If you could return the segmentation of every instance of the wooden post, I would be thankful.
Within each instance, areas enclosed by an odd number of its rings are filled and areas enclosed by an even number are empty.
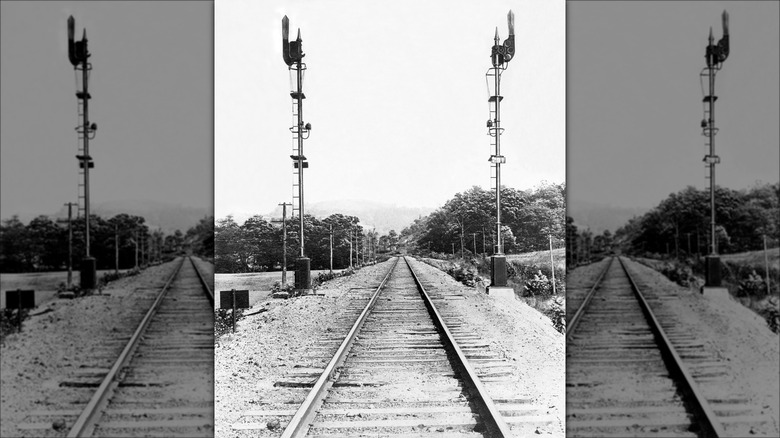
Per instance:
[[[232,332],[235,333],[235,329],[236,317],[235,315],[236,311],[236,306],[235,289],[231,289],[232,307]]]
[[[21,304],[22,298],[22,291],[21,289],[17,289],[17,317],[18,323],[17,332],[19,333],[21,332],[22,322],[22,302]]]
[[[119,244],[118,227],[118,223],[115,223],[115,275],[118,275],[119,257]]]
[[[769,269],[768,258],[767,247],[766,234],[764,234],[763,237],[764,254],[765,262],[765,268],[767,295],[768,297],[770,293],[770,282]]]
[[[553,295],[557,294],[556,293],[555,276],[554,269],[555,271],[553,253],[552,240],[552,236],[550,233],[549,238],[550,255],[551,265],[552,281],[553,291]]]

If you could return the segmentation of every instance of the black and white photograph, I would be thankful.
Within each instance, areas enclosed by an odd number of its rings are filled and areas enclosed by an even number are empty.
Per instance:
[[[780,352],[778,343],[780,255],[778,245],[780,178],[780,45],[780,3],[775,1],[703,2],[583,2],[567,3],[567,255],[566,436],[706,436],[735,437],[780,435]]]
[[[0,373],[2,377],[0,396],[1,436],[8,437],[213,436],[213,1],[134,2],[1,1],[0,102],[2,193],[0,220]]]
[[[264,0],[0,0],[0,437],[455,437],[779,437],[780,426],[780,1],[526,0],[455,1]]]
[[[268,436],[564,436],[565,176],[565,5],[564,1],[420,2],[277,2],[232,1],[215,4],[215,294],[215,437]]]

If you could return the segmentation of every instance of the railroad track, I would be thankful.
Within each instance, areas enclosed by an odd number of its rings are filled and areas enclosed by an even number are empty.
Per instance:
[[[60,387],[75,391],[71,406],[55,408],[49,407],[30,413],[28,421],[21,429],[29,432],[31,436],[63,436],[67,432],[67,437],[200,436],[213,436],[213,292],[191,257],[176,260],[173,272],[162,287],[156,290],[137,290],[140,302],[152,302],[147,308],[134,309],[117,324],[128,328],[110,330],[105,339],[91,340],[95,346],[90,357],[84,359],[78,373],[59,383]]]
[[[614,257],[606,266],[569,323],[567,338],[567,436],[671,436],[710,437],[725,436],[723,427],[682,357],[701,357],[701,344],[697,343],[694,333],[673,333],[670,337],[668,321],[659,320],[649,304],[656,297],[645,297],[625,267],[622,259]]]
[[[304,400],[288,406],[269,405],[245,412],[233,426],[233,430],[251,432],[252,436],[313,437],[386,436],[510,437],[513,433],[508,424],[550,421],[516,400],[492,400],[480,378],[495,379],[495,366],[501,359],[486,353],[487,345],[451,315],[442,315],[408,261],[400,258],[394,261],[380,285],[366,299],[364,290],[360,307],[341,319],[350,328],[342,331],[347,333],[322,338],[322,349],[318,354],[327,361],[313,368],[302,369],[275,385],[286,391],[292,387],[305,388]],[[269,420],[279,419],[279,425],[273,428]]]

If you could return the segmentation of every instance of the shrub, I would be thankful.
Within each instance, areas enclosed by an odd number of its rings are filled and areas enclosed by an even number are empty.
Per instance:
[[[526,280],[524,285],[527,292],[535,296],[548,296],[552,294],[552,281],[545,275],[541,271],[537,271],[537,273],[533,274],[533,278]]]
[[[748,276],[739,282],[737,290],[737,296],[742,297],[763,297],[766,293],[766,285],[764,279],[757,274],[754,269]]]
[[[555,329],[560,333],[565,334],[566,328],[566,321],[565,300],[563,296],[558,296],[553,299],[548,309],[543,313],[550,318]]]
[[[460,282],[469,287],[474,287],[476,283],[482,280],[482,277],[478,275],[477,269],[473,267],[466,267],[456,264],[449,268],[445,271],[456,280]]]
[[[276,281],[272,286],[271,292],[273,293],[282,292],[287,292],[291,294],[292,294],[294,290],[294,286],[295,285],[287,283],[283,287],[280,281]]]
[[[665,262],[660,267],[659,271],[670,280],[684,287],[689,287],[693,285],[695,286],[698,282],[696,278],[693,274],[692,268],[686,264],[681,262]]]
[[[215,341],[224,334],[232,332],[233,328],[232,321],[232,309],[215,309],[214,327]],[[236,309],[236,327],[238,324],[239,320],[243,319],[243,313],[244,309]]]
[[[99,286],[104,286],[113,281],[126,277],[138,275],[141,271],[140,268],[136,268],[123,272],[112,272],[106,273],[101,277],[99,282]]]
[[[776,299],[776,297],[772,297],[775,299],[770,298],[766,303],[766,304],[763,308],[759,309],[759,314],[766,320],[769,327],[774,333],[780,333],[780,300]]]
[[[321,286],[325,282],[335,278],[349,276],[355,273],[355,268],[348,268],[338,272],[325,272],[321,273],[314,279],[312,283],[312,287],[315,288]]]
[[[25,319],[28,317],[29,309],[12,309],[4,308],[0,314],[0,339],[4,344],[5,337],[9,334],[19,331]],[[21,312],[21,320],[19,317],[19,312]]]

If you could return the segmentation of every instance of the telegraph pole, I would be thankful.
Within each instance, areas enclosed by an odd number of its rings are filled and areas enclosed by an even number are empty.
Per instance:
[[[292,206],[292,204],[282,203],[277,205],[283,206],[282,228],[283,232],[282,249],[282,284],[284,287],[287,283],[287,259],[286,255],[287,251],[287,239],[286,216],[286,208],[288,205]]]
[[[553,295],[557,294],[556,293],[555,276],[555,270],[553,252],[552,237],[552,233],[551,235],[550,233],[549,238],[550,257],[551,265],[552,283],[553,289]]]
[[[88,50],[86,29],[84,29],[81,41],[75,41],[75,19],[71,16],[67,20],[68,32],[68,52],[69,60],[76,70],[82,70],[82,90],[75,93],[79,101],[82,119],[82,124],[76,128],[82,143],[83,150],[76,157],[83,172],[85,231],[85,255],[81,262],[80,276],[81,288],[85,290],[94,289],[96,281],[96,260],[90,255],[90,214],[89,191],[89,169],[95,167],[89,152],[89,140],[94,137],[97,126],[89,123],[88,103],[91,97],[88,91],[88,85],[89,71],[93,68],[87,59],[91,56]]]
[[[715,136],[718,130],[715,126],[714,110],[716,98],[714,87],[716,72],[722,68],[722,64],[729,55],[729,42],[728,13],[724,10],[722,16],[723,36],[716,46],[711,27],[709,34],[705,56],[707,67],[700,73],[700,78],[707,77],[710,93],[703,98],[704,108],[704,118],[701,123],[702,133],[707,139],[709,151],[703,160],[709,168],[710,190],[710,243],[709,254],[705,259],[705,285],[702,292],[707,288],[721,288],[720,260],[718,254],[716,231],[715,204],[715,167],[720,161],[720,157],[715,154]]]
[[[483,260],[486,256],[485,246],[486,246],[484,229],[483,227],[482,232],[482,254],[482,255]]]
[[[503,98],[500,94],[500,75],[507,67],[509,61],[513,58],[515,51],[514,22],[514,16],[511,9],[507,16],[509,35],[507,40],[501,45],[497,27],[491,54],[492,67],[485,73],[489,88],[491,76],[493,80],[491,95],[488,100],[490,105],[490,118],[487,122],[488,133],[493,139],[494,151],[489,160],[495,170],[496,235],[497,241],[494,254],[491,258],[491,284],[488,289],[488,294],[493,288],[495,293],[506,295],[514,290],[507,288],[506,256],[503,252],[501,236],[501,165],[506,162],[505,157],[501,155],[500,144],[500,137],[503,130],[500,126],[500,103]]]
[[[333,229],[332,224],[330,224],[329,235],[330,258],[330,273],[332,276],[333,272]]]
[[[354,268],[353,267],[353,253],[352,236],[353,232],[350,228],[349,235],[350,255],[349,260],[350,258],[350,269]]]
[[[72,206],[78,204],[70,202],[63,204],[68,206],[68,264],[67,283],[67,287],[69,291],[72,286]]]
[[[464,244],[463,227],[461,227],[460,238],[461,256],[461,260],[464,260]]]
[[[114,241],[115,249],[115,275],[118,275],[119,257],[119,242],[118,223],[115,222],[115,243]]]
[[[303,77],[306,66],[301,60],[304,56],[300,28],[295,41],[289,41],[289,18],[285,15],[282,20],[283,48],[283,58],[291,74],[295,70],[296,88],[290,93],[294,102],[293,109],[293,116],[296,120],[296,125],[290,128],[293,135],[293,140],[298,144],[294,154],[290,156],[294,163],[294,169],[297,174],[298,202],[298,210],[300,225],[300,254],[296,261],[295,288],[300,291],[306,291],[311,289],[310,269],[310,259],[305,256],[304,247],[304,195],[303,174],[308,165],[303,149],[303,140],[309,137],[311,125],[303,122],[303,100],[305,96],[303,92]]]
[[[769,264],[768,259],[767,245],[766,234],[763,234],[764,259],[765,261],[765,268],[766,284],[767,296],[769,296],[771,291],[770,286]]]
[[[689,232],[687,233],[685,233],[687,238],[687,249],[688,257],[692,256],[691,255],[690,237],[691,233]]]

